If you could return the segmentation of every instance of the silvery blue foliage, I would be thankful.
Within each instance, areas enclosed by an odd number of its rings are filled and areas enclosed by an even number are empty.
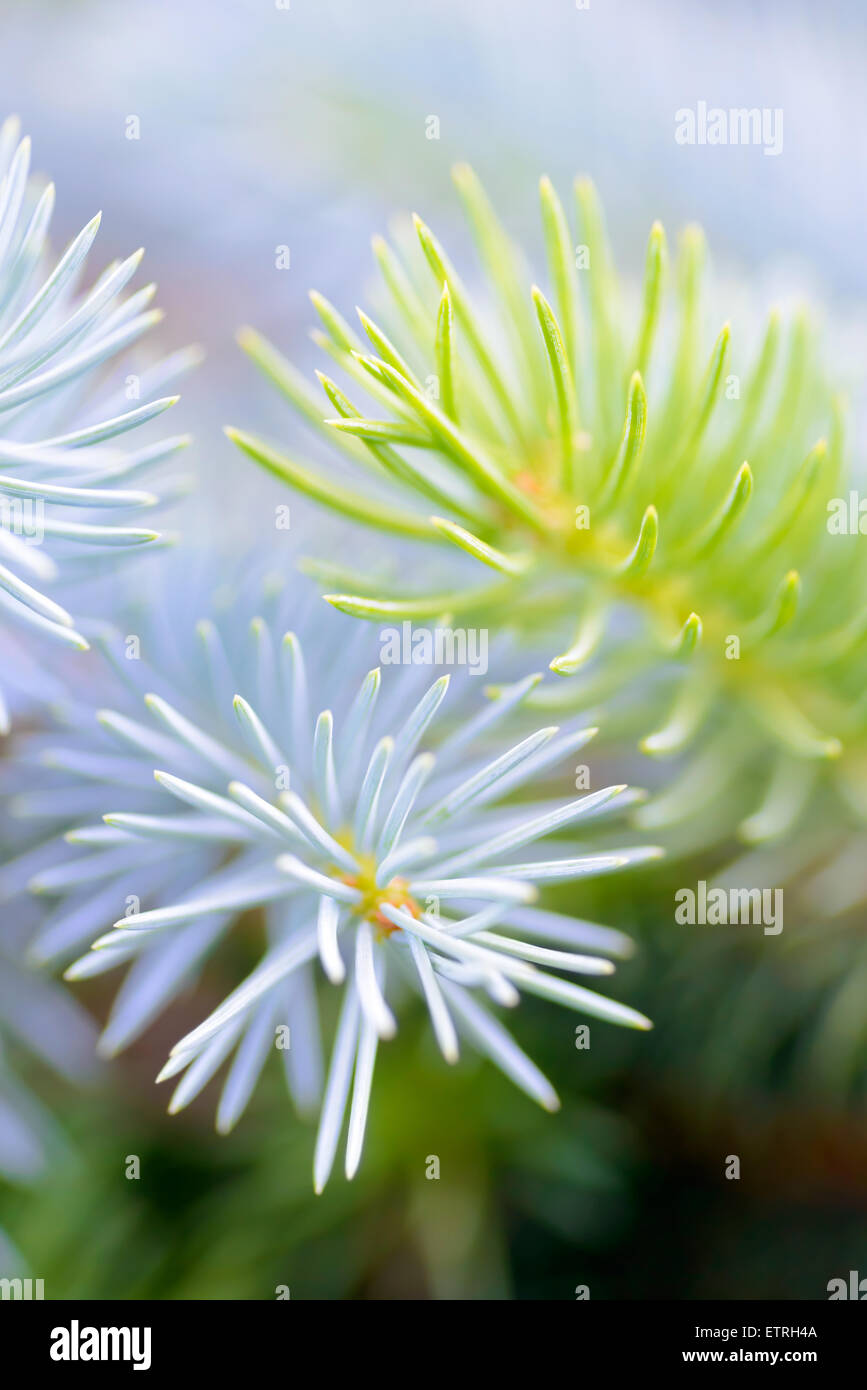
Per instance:
[[[149,306],[156,288],[152,284],[125,296],[125,290],[140,264],[142,251],[107,267],[84,292],[79,284],[99,226],[100,216],[94,216],[58,258],[51,253],[47,238],[54,202],[54,186],[30,175],[30,141],[19,139],[19,121],[11,117],[0,128],[0,625],[15,625],[69,647],[83,649],[88,645],[70,613],[49,591],[79,572],[83,557],[110,556],[159,539],[153,528],[127,524],[129,515],[156,505],[158,497],[135,486],[139,475],[187,444],[181,435],[126,450],[116,441],[159,416],[178,398],[159,395],[165,384],[196,359],[194,350],[177,353],[143,373],[133,374],[131,365],[111,383],[102,376],[105,365],[124,353],[162,316]],[[25,690],[35,685],[25,649],[17,643],[5,647],[4,678],[21,666]],[[9,730],[9,711],[0,695],[0,733]]]
[[[28,1058],[28,1072],[40,1063],[65,1081],[79,1085],[90,1078],[94,1070],[94,1046],[96,1031],[86,1014],[58,983],[35,974],[21,962],[17,932],[8,930],[8,919],[0,933],[0,1178],[15,1184],[39,1181],[65,1144],[55,1121],[22,1076],[18,1063]],[[20,1277],[28,1265],[0,1227],[0,1277]]]
[[[160,1077],[181,1076],[169,1109],[184,1107],[231,1057],[217,1110],[217,1128],[228,1131],[244,1111],[269,1053],[277,1044],[299,1109],[317,1105],[323,1082],[314,976],[318,965],[343,998],[325,1086],[314,1166],[317,1190],[329,1177],[348,1105],[347,1172],[352,1177],[360,1159],[377,1044],[396,1033],[396,1008],[409,992],[421,996],[445,1060],[457,1060],[461,1038],[487,1055],[523,1089],[550,1110],[559,1104],[553,1089],[490,1008],[516,1005],[523,990],[629,1027],[649,1026],[642,1014],[551,972],[603,975],[630,945],[622,933],[536,907],[536,886],[616,871],[657,853],[652,848],[598,849],[572,840],[538,848],[554,832],[574,833],[634,798],[625,787],[610,787],[573,800],[515,801],[514,797],[574,757],[596,730],[579,727],[535,729],[509,741],[500,730],[539,678],[528,677],[486,701],[457,690],[446,700],[450,678],[413,665],[371,670],[371,632],[309,600],[302,581],[264,583],[254,608],[247,583],[223,582],[196,623],[185,621],[200,593],[194,563],[187,557],[164,591],[146,582],[137,614],[122,631],[100,633],[96,642],[114,669],[117,699],[94,718],[84,702],[67,702],[65,734],[22,737],[20,759],[46,770],[9,804],[18,821],[78,822],[60,853],[56,839],[32,846],[0,872],[0,893],[30,886],[59,900],[35,936],[34,954],[43,961],[66,960],[94,942],[66,971],[72,980],[126,968],[100,1046],[111,1053],[132,1041],[198,972],[205,958],[245,914],[258,913],[265,940],[260,963],[216,1010],[175,1046]]]
[[[13,1064],[13,1053],[25,1052],[70,1082],[82,1082],[92,1070],[94,1030],[85,1014],[61,987],[51,980],[32,973],[10,954],[5,944],[0,944],[0,1175],[12,1181],[27,1181],[40,1177],[60,1139],[52,1118],[20,1078]]]

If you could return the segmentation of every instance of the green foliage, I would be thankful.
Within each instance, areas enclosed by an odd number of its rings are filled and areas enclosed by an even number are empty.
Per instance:
[[[488,293],[478,304],[433,232],[415,217],[416,251],[405,256],[378,238],[373,246],[387,289],[386,330],[358,311],[366,342],[320,294],[311,296],[323,326],[313,337],[344,373],[345,387],[319,372],[327,401],[259,334],[245,328],[240,344],[318,434],[331,441],[355,488],[247,434],[230,433],[246,453],[319,501],[371,527],[461,550],[479,570],[454,554],[410,568],[410,584],[357,576],[354,590],[326,595],[334,607],[367,620],[432,618],[447,614],[567,644],[550,662],[552,673],[573,678],[540,686],[533,703],[558,712],[642,691],[618,726],[653,757],[698,749],[666,793],[641,810],[642,824],[690,839],[690,824],[739,776],[745,792],[715,834],[734,827],[751,843],[786,835],[805,809],[818,767],[824,767],[838,801],[864,815],[863,795],[853,790],[865,761],[865,564],[855,536],[833,533],[832,500],[847,495],[843,404],[823,378],[806,314],[772,312],[750,366],[727,322],[708,338],[704,326],[705,238],[696,226],[683,231],[670,274],[665,234],[656,222],[648,240],[643,290],[635,313],[625,313],[597,195],[587,179],[575,184],[576,232],[549,179],[540,185],[548,290],[531,286],[523,262],[470,169],[459,166],[454,175],[476,242]],[[448,574],[447,584],[418,589],[418,575]]]

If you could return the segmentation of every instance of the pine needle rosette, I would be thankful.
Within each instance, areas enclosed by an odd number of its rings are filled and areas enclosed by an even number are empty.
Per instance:
[[[126,295],[124,291],[140,266],[142,251],[107,266],[86,292],[78,287],[99,228],[100,214],[93,217],[59,257],[51,253],[47,234],[54,204],[54,186],[30,175],[30,141],[20,137],[19,121],[11,117],[0,128],[0,622],[77,650],[88,648],[69,611],[50,594],[56,582],[78,576],[84,559],[109,559],[159,540],[159,532],[139,522],[139,513],[154,508],[161,498],[138,485],[140,476],[188,444],[187,436],[172,436],[128,450],[119,446],[123,436],[159,418],[178,398],[161,394],[167,384],[199,358],[195,349],[184,350],[140,372],[126,357],[126,374],[110,382],[104,370],[132,348],[163,316],[151,306],[156,287],[152,284]],[[0,732],[8,732],[9,716],[0,696]]]
[[[331,443],[333,463],[322,469],[241,430],[228,431],[244,452],[293,488],[375,530],[427,544],[393,582],[316,561],[334,607],[370,621],[425,620],[445,613],[565,643],[550,664],[554,674],[576,678],[541,687],[531,698],[553,714],[641,689],[632,729],[646,754],[663,758],[697,747],[685,784],[699,786],[705,765],[723,774],[757,768],[767,790],[738,813],[743,837],[755,841],[788,833],[781,787],[792,785],[792,819],[807,803],[815,767],[837,759],[844,745],[864,746],[865,560],[856,537],[835,534],[828,521],[831,504],[848,490],[843,402],[827,385],[807,315],[773,310],[748,364],[728,322],[706,334],[703,290],[706,247],[698,227],[683,231],[671,271],[664,230],[655,223],[648,239],[643,288],[634,313],[623,312],[627,292],[616,275],[598,197],[586,178],[575,183],[575,228],[549,179],[539,184],[547,267],[545,289],[531,285],[522,254],[510,241],[473,172],[461,165],[454,174],[481,260],[487,294],[473,294],[433,231],[416,216],[414,245],[373,244],[385,286],[384,327],[360,309],[358,330],[319,294],[311,295],[322,326],[312,335],[334,364],[319,374],[320,395],[276,348],[250,328],[241,332],[241,345],[312,429]],[[669,800],[646,808],[647,826],[667,826],[672,804],[686,821],[694,810],[680,783]],[[430,575],[448,575],[433,588],[418,587]]]
[[[281,1029],[291,1039],[282,1059],[299,1108],[315,1107],[322,1083],[315,965],[343,996],[325,1087],[315,1165],[317,1189],[331,1170],[347,1105],[350,1113],[345,1171],[351,1177],[359,1164],[377,1045],[397,1031],[397,1012],[408,993],[421,996],[443,1058],[455,1063],[463,1038],[548,1110],[558,1105],[552,1086],[506,1030],[491,1006],[515,1006],[526,992],[626,1027],[649,1027],[641,1013],[563,976],[606,976],[630,944],[621,932],[538,906],[539,888],[625,870],[659,855],[652,846],[594,847],[584,833],[634,803],[637,794],[615,785],[572,799],[525,800],[527,791],[588,742],[596,731],[578,724],[537,729],[510,742],[497,737],[539,678],[527,677],[471,709],[458,691],[452,718],[445,717],[449,679],[412,666],[352,677],[362,669],[346,628],[369,644],[369,629],[314,606],[305,621],[295,601],[296,633],[286,632],[277,617],[247,619],[238,606],[197,623],[193,649],[178,651],[175,615],[165,615],[166,668],[160,669],[158,623],[141,640],[154,665],[130,661],[124,674],[145,696],[98,715],[98,741],[78,717],[67,741],[40,737],[24,754],[54,772],[54,788],[35,793],[43,807],[66,785],[83,807],[100,798],[107,809],[101,824],[86,820],[66,835],[67,853],[51,841],[0,870],[0,892],[19,884],[38,856],[44,865],[29,877],[32,890],[60,900],[35,938],[35,956],[60,961],[98,937],[66,973],[71,980],[128,968],[103,1037],[102,1050],[115,1052],[141,1033],[192,977],[228,931],[253,922],[266,940],[259,963],[221,1005],[176,1044],[160,1078],[180,1077],[169,1108],[186,1106],[231,1057],[216,1114],[218,1129],[227,1130],[240,1118]],[[339,658],[342,673],[337,713],[320,707]],[[100,643],[122,669],[123,642],[105,635]],[[111,784],[127,788],[127,808],[112,812]],[[172,670],[180,679],[174,695],[146,690],[145,681],[167,691]]]

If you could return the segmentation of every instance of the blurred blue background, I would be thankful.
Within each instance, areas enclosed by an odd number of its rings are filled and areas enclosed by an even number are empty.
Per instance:
[[[287,416],[239,357],[233,339],[239,323],[252,322],[300,360],[310,362],[308,288],[315,285],[348,314],[372,276],[369,240],[398,211],[419,210],[456,249],[467,245],[448,172],[459,157],[474,164],[509,225],[532,250],[540,246],[536,183],[545,171],[565,190],[574,173],[587,172],[598,182],[621,267],[637,277],[649,224],[659,216],[670,231],[693,219],[706,226],[719,279],[748,273],[769,295],[792,283],[829,307],[836,320],[837,355],[857,384],[863,354],[867,145],[864,139],[867,12],[861,3],[734,0],[722,7],[690,0],[590,0],[586,10],[566,0],[237,0],[149,0],[140,6],[82,0],[3,5],[4,101],[34,136],[36,166],[49,170],[59,186],[55,236],[70,237],[99,206],[106,212],[99,242],[106,257],[146,245],[145,273],[158,280],[171,343],[196,339],[207,348],[207,364],[187,390],[187,416],[200,436],[199,461],[205,480],[237,477],[237,459],[218,431],[213,402],[248,425],[285,428]],[[674,112],[703,100],[710,106],[782,108],[784,142],[777,158],[753,146],[678,146]],[[291,270],[275,271],[275,246],[291,248]],[[141,139],[124,137],[130,114],[140,118]],[[440,139],[426,139],[426,119],[439,118]]]

